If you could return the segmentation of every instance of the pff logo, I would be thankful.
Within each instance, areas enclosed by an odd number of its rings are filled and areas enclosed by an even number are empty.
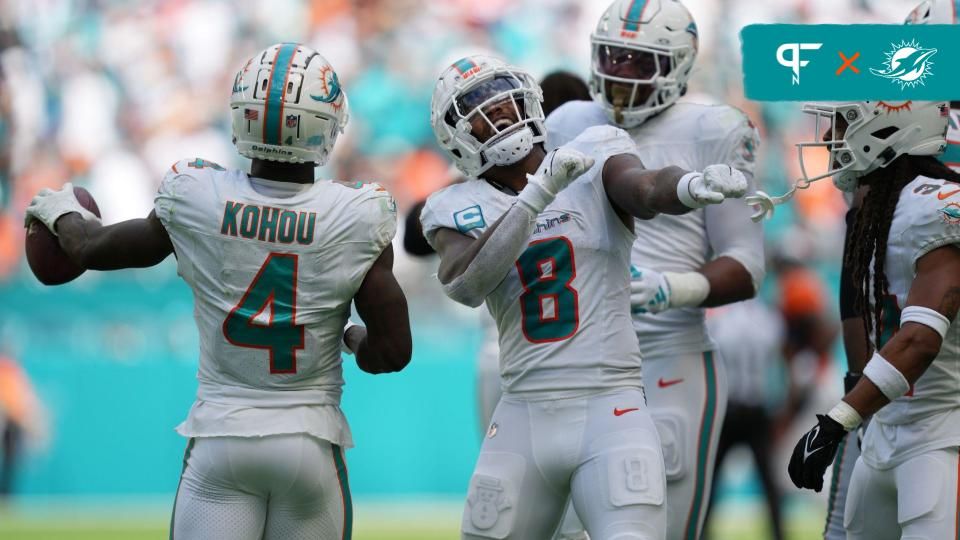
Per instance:
[[[778,63],[782,66],[790,68],[793,72],[792,85],[799,85],[800,81],[800,70],[809,64],[809,60],[801,60],[801,51],[808,50],[818,50],[822,47],[822,43],[783,43],[778,49],[776,54]],[[790,57],[786,58],[789,51]]]
[[[874,75],[889,79],[894,83],[899,84],[901,89],[923,85],[925,78],[933,74],[931,57],[939,51],[935,48],[927,49],[921,47],[915,39],[909,42],[903,41],[899,44],[891,44],[892,50],[886,54],[886,59],[882,69],[871,68],[870,72]]]

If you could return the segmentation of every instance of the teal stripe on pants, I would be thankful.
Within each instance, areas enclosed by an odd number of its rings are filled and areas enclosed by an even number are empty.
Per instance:
[[[183,459],[183,463],[180,478],[175,496],[175,498],[170,524],[169,539],[173,540],[174,536],[174,526],[176,511],[176,506],[180,487],[182,483],[183,474],[185,473],[190,455],[195,442],[195,438],[190,438],[186,447]]]
[[[344,509],[344,530],[342,540],[350,540],[352,537],[352,522],[353,518],[352,509],[352,500],[348,483],[347,467],[343,455],[343,451],[341,447],[337,445],[332,445],[333,457],[337,473]]]
[[[687,540],[700,540],[698,536],[698,529],[705,499],[705,485],[707,478],[707,464],[710,447],[710,442],[715,422],[717,394],[717,385],[715,365],[712,350],[703,353],[705,376],[706,396],[697,447],[697,458],[694,496],[683,537]]]

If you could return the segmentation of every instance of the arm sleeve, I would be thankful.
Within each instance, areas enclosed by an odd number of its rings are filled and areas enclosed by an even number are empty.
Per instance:
[[[520,255],[526,248],[535,223],[535,217],[527,210],[518,205],[514,204],[504,215],[500,223],[474,257],[462,274],[443,286],[444,292],[453,300],[471,307],[479,307],[489,294],[498,286],[512,269]]]
[[[755,291],[759,290],[765,275],[765,265],[762,223],[755,223],[750,219],[751,209],[742,199],[725,200],[722,204],[709,206],[704,209],[705,227],[714,258],[728,257],[740,263],[751,276]],[[748,191],[754,191],[755,187],[752,174],[745,172],[749,186]]]
[[[481,305],[485,299],[503,280],[527,245],[535,223],[535,216],[525,209],[515,204],[504,213],[500,224],[461,274],[443,286],[445,294],[455,301],[473,307]],[[435,238],[439,229],[448,229],[476,239],[482,234],[488,225],[487,218],[492,222],[500,216],[483,215],[486,208],[462,192],[468,187],[454,185],[434,193],[428,199],[420,216],[425,238],[436,249]]]

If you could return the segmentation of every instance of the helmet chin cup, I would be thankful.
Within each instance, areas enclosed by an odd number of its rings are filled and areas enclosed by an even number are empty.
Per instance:
[[[486,149],[484,153],[487,159],[495,166],[505,166],[515,164],[530,153],[533,147],[533,141],[534,135],[532,130],[527,126],[523,126]]]

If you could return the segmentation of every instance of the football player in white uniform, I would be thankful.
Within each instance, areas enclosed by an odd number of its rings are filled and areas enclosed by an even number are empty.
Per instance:
[[[871,414],[872,419],[863,436],[862,453],[853,470],[843,517],[848,539],[955,539],[960,523],[958,480],[960,461],[960,325],[953,323],[960,306],[960,205],[960,175],[932,157],[944,152],[949,111],[948,102],[901,102],[865,101],[806,105],[803,110],[831,124],[820,141],[803,146],[821,146],[830,151],[830,171],[817,175],[804,166],[806,182],[829,176],[843,189],[868,186],[851,237],[848,260],[860,310],[873,353],[858,384],[826,415],[818,415],[818,424],[799,440],[790,459],[789,476],[798,487],[821,490],[824,472],[845,436]]]
[[[664,471],[657,431],[646,409],[641,380],[639,350],[631,327],[629,258],[634,217],[651,218],[659,212],[680,213],[742,195],[748,186],[742,174],[728,165],[707,166],[701,174],[674,167],[646,171],[625,131],[607,125],[587,130],[568,145],[547,154],[543,148],[544,132],[540,89],[530,75],[491,57],[473,56],[458,61],[441,75],[434,92],[431,119],[439,143],[469,180],[440,190],[429,198],[421,216],[425,236],[441,257],[439,278],[448,297],[472,307],[485,302],[498,327],[503,395],[496,408],[471,481],[461,529],[463,539],[546,539],[554,533],[569,496],[593,540],[665,538]]]
[[[632,284],[633,321],[644,362],[648,404],[661,436],[668,481],[668,539],[699,540],[707,510],[719,435],[726,407],[727,386],[725,372],[707,332],[703,308],[722,305],[753,297],[764,276],[762,228],[749,220],[750,209],[739,200],[677,216],[663,215],[635,224],[637,239],[633,246],[634,278]],[[595,101],[568,102],[547,117],[547,150],[560,146],[594,125],[615,125],[629,132],[642,162],[649,168],[670,164],[697,171],[712,163],[726,163],[743,172],[751,183],[760,137],[750,120],[737,108],[676,102],[685,91],[698,47],[697,26],[684,5],[676,0],[616,0],[607,8],[591,37],[592,53],[591,92]]]
[[[189,439],[174,509],[171,538],[204,540],[351,538],[352,508],[343,449],[352,446],[351,432],[339,406],[342,388],[341,345],[355,353],[360,367],[371,374],[398,371],[410,361],[411,343],[406,300],[393,275],[391,242],[397,226],[393,198],[378,185],[314,179],[314,167],[324,163],[347,119],[347,101],[333,68],[315,51],[293,42],[274,45],[252,57],[235,76],[231,101],[234,141],[241,154],[252,159],[251,172],[226,169],[203,159],[177,161],[163,179],[150,216],[105,227],[79,205],[69,184],[61,191],[42,190],[27,210],[27,220],[38,219],[57,235],[66,253],[85,268],[102,270],[155,265],[174,252],[179,274],[192,288],[200,340],[199,387],[195,404],[177,431]],[[367,327],[352,325],[344,335],[352,300]]]
[[[852,269],[845,258],[841,275],[840,304],[844,341],[849,372],[845,378],[845,392],[849,392],[859,379],[863,368],[871,353],[866,347],[862,320],[863,314],[858,312],[855,305],[855,290],[849,275]],[[854,465],[860,454],[859,432],[851,432],[840,444],[834,464],[829,493],[827,519],[824,535],[825,540],[844,540],[847,536],[843,526],[844,511],[847,492]],[[905,19],[905,24],[960,24],[957,0],[923,0]],[[950,101],[951,110],[948,122],[947,148],[938,158],[955,171],[960,172],[960,101]],[[866,189],[861,189],[853,198],[853,204],[847,216],[847,239],[845,244],[849,246],[849,238],[855,227],[856,215]],[[845,254],[849,251],[849,247],[845,247]]]

